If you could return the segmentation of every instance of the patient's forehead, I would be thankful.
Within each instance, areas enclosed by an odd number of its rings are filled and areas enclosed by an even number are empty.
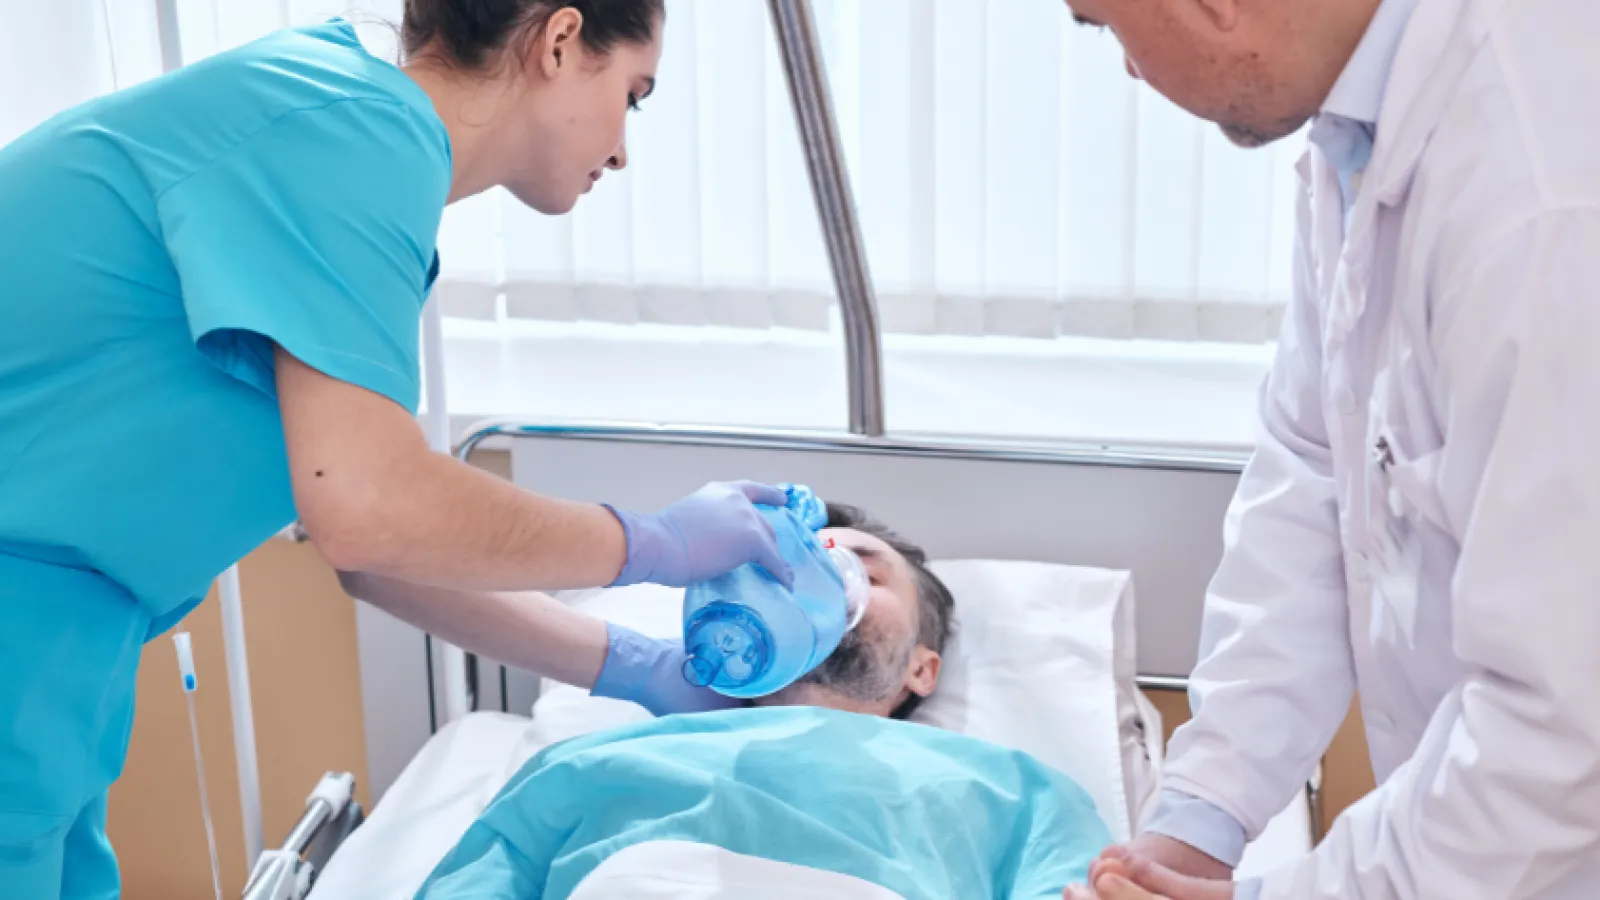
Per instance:
[[[909,575],[909,565],[900,553],[880,538],[853,528],[835,528],[823,528],[819,533],[822,538],[826,539],[830,538],[838,544],[856,552],[868,566],[877,561],[892,567],[905,570]]]

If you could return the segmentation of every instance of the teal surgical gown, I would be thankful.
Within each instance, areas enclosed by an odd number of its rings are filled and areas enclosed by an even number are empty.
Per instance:
[[[203,598],[213,577],[296,518],[274,383],[273,344],[329,375],[374,392],[414,413],[419,401],[418,331],[422,304],[437,267],[436,234],[452,177],[448,136],[425,94],[397,68],[364,52],[348,24],[284,32],[68,111],[0,150],[0,895],[18,898],[115,896],[119,879],[104,833],[105,791],[120,771],[131,726],[135,671],[142,644],[171,626]]]

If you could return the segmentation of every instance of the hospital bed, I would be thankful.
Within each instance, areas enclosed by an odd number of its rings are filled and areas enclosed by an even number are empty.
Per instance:
[[[930,437],[873,439],[841,435],[630,426],[493,422],[474,428],[457,451],[464,456],[493,441],[510,450],[517,482],[578,499],[609,498],[646,509],[667,502],[689,485],[728,476],[805,481],[826,495],[864,506],[926,547],[956,595],[957,632],[941,687],[918,717],[1029,751],[1074,776],[1109,811],[1103,815],[1114,835],[1130,833],[1147,813],[1159,780],[1162,722],[1140,690],[1183,690],[1193,661],[1203,587],[1220,551],[1220,522],[1239,464],[1228,457]],[[617,706],[543,683],[532,674],[479,657],[468,668],[469,714],[446,724],[439,647],[424,650],[430,712],[441,725],[386,792],[371,816],[318,871],[326,871],[312,898],[408,897],[508,778],[539,749],[566,737],[630,720]],[[563,595],[590,612],[664,635],[677,625],[676,597],[664,588],[643,587]],[[1312,783],[1251,848],[1242,872],[1265,870],[1308,850],[1317,837],[1317,786]],[[1063,761],[1053,756],[1061,733],[1005,721],[974,730],[972,720],[1026,716],[1074,724]],[[965,672],[1009,664],[1033,679],[1001,679],[981,693]],[[1003,626],[1013,635],[1056,631],[1067,642],[1023,648],[992,637]],[[639,473],[618,485],[615,472]],[[975,627],[986,640],[972,646]]]
[[[1151,447],[1130,448],[887,433],[877,315],[806,0],[769,0],[840,300],[849,400],[849,431],[841,433],[577,423],[490,422],[471,428],[452,450],[464,460],[486,445],[510,450],[516,482],[559,497],[657,509],[706,481],[733,478],[809,483],[822,495],[864,507],[926,548],[955,592],[958,628],[939,691],[917,714],[922,720],[1023,749],[1068,772],[1090,793],[1115,838],[1126,838],[1150,812],[1159,786],[1163,725],[1141,690],[1182,691],[1195,660],[1202,597],[1221,552],[1222,517],[1245,459],[1237,452]],[[543,683],[534,675],[386,626],[363,639],[362,660],[402,656],[425,674],[427,737],[366,819],[351,799],[349,776],[330,775],[313,791],[304,816],[279,850],[263,854],[245,895],[250,899],[408,897],[521,763],[556,740],[626,721],[641,711]],[[1240,873],[1259,872],[1307,851],[1319,837],[1319,788],[1316,777],[1249,849]],[[674,600],[647,587],[567,595],[568,602],[647,631],[670,634],[676,619]],[[413,727],[407,677],[364,679],[364,690],[384,694],[366,701],[369,756],[414,750],[373,741],[371,735]],[[437,361],[438,322],[425,320],[424,346]],[[435,436],[450,431],[440,404],[425,425]],[[430,398],[444,394],[440,366],[428,365]],[[998,669],[1014,676],[984,680],[982,673]]]

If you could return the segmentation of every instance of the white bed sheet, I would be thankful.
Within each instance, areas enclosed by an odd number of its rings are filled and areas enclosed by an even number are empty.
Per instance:
[[[315,882],[310,900],[386,900],[412,897],[428,875],[514,773],[541,748],[527,740],[530,718],[495,712],[477,712],[452,723],[431,738],[384,795],[364,825],[347,840]]]
[[[342,847],[316,882],[310,900],[398,900],[412,897],[430,872],[460,838],[501,787],[540,747],[527,717],[479,711],[451,724],[430,739],[389,790],[367,821]],[[1240,874],[1260,874],[1308,850],[1308,813],[1305,802],[1297,802],[1274,820],[1260,839],[1248,849]]]
[[[739,854],[706,844],[677,841],[652,841],[624,848],[603,862],[579,884],[569,900],[746,900],[752,896],[768,900],[905,900],[898,894],[853,876]]]

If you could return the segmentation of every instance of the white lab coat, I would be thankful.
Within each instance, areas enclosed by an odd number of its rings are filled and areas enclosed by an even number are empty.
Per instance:
[[[1600,0],[1420,0],[1398,53],[1379,123],[1377,143],[1346,230],[1335,173],[1314,149],[1302,160],[1295,296],[1261,402],[1262,434],[1227,521],[1227,550],[1209,594],[1193,693],[1198,715],[1173,740],[1165,785],[1209,801],[1235,816],[1253,838],[1311,774],[1358,688],[1379,789],[1342,815],[1319,850],[1266,877],[1263,900],[1600,899]],[[1393,462],[1377,460],[1381,437]]]

